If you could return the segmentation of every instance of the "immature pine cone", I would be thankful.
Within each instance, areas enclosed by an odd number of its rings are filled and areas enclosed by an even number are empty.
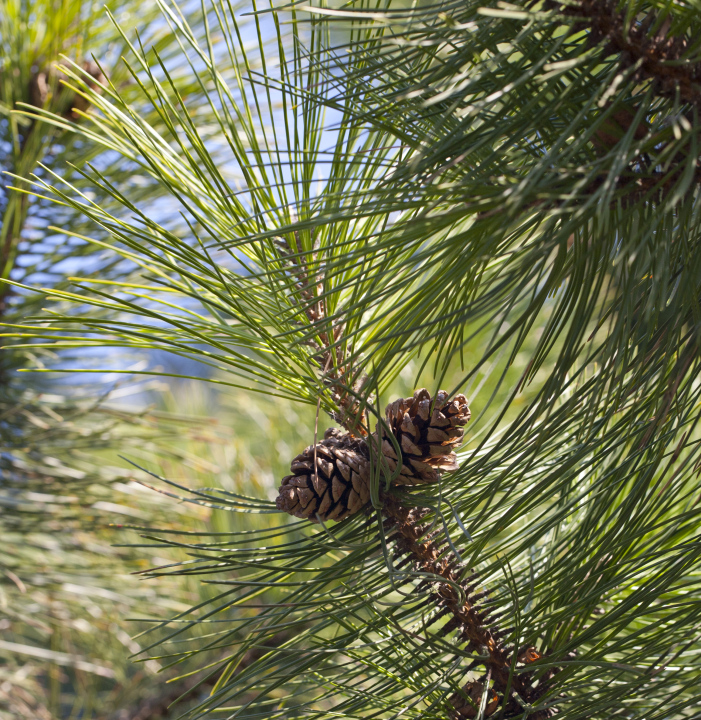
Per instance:
[[[385,411],[387,424],[393,433],[402,451],[402,470],[395,483],[402,485],[414,485],[437,481],[439,477],[438,470],[450,471],[458,468],[457,459],[453,449],[462,443],[464,433],[463,426],[467,424],[471,414],[465,396],[461,394],[452,399],[442,390],[437,393],[431,410],[432,397],[426,389],[418,389],[411,398],[399,399],[388,405]],[[391,470],[395,470],[398,459],[393,445],[388,438],[387,429],[382,427],[382,451]]]
[[[322,520],[334,520],[339,521],[361,509],[370,499],[369,483],[370,477],[370,465],[365,441],[332,427],[326,431],[324,439],[315,446],[309,446],[291,462],[291,470],[294,474],[283,478],[276,503],[277,508],[299,518],[306,518],[317,523],[317,513]],[[315,449],[317,472],[313,472]]]
[[[457,693],[452,696],[450,701],[456,711],[453,717],[457,720],[467,720],[476,717],[485,691],[483,684],[479,681],[475,682],[468,682],[462,689],[462,693]],[[494,690],[490,688],[485,708],[484,717],[490,717],[498,709],[499,703],[499,697]]]

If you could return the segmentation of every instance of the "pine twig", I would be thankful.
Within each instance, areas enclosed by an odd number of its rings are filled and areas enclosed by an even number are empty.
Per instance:
[[[524,717],[524,710],[514,694],[531,706],[548,691],[547,681],[554,673],[546,673],[535,687],[531,673],[511,673],[516,652],[516,663],[522,666],[540,659],[542,655],[533,647],[509,649],[503,642],[503,634],[496,626],[488,626],[489,612],[480,609],[478,603],[480,596],[473,594],[475,575],[463,580],[463,571],[452,552],[444,552],[421,521],[428,511],[420,508],[406,508],[392,494],[383,497],[383,513],[394,528],[398,554],[408,556],[418,571],[443,578],[445,582],[437,581],[431,585],[430,593],[437,607],[448,611],[452,617],[443,628],[443,634],[458,632],[460,641],[466,644],[467,649],[487,656],[477,662],[484,665],[493,682],[494,694],[486,700],[485,717],[497,711],[507,691],[510,695],[504,704],[504,718]],[[460,694],[456,693],[450,700],[456,711],[455,718],[471,718],[477,699],[477,706],[487,684],[477,681],[467,683]],[[550,710],[541,710],[527,716],[533,720],[544,720],[552,716]],[[456,591],[455,586],[461,587],[463,598]]]
[[[666,16],[662,22],[657,14],[650,11],[642,22],[628,22],[625,12],[617,10],[620,4],[615,0],[581,0],[575,3],[549,2],[549,8],[556,8],[564,15],[577,20],[572,30],[573,34],[588,28],[592,45],[604,42],[604,54],[619,53],[621,66],[625,69],[635,67],[635,78],[640,81],[647,79],[654,81],[657,94],[675,98],[677,91],[682,102],[701,107],[701,62],[687,62],[684,57],[689,44],[685,37],[669,37],[670,15]],[[655,34],[650,34],[650,28],[659,27]]]
[[[292,301],[303,310],[307,318],[309,328],[319,328],[318,340],[312,339],[307,342],[315,351],[315,357],[324,383],[330,390],[334,401],[341,411],[333,416],[335,420],[353,434],[366,435],[366,413],[360,410],[360,405],[356,397],[348,388],[358,389],[362,382],[358,382],[348,357],[351,353],[350,348],[344,350],[343,337],[346,324],[340,321],[334,322],[329,319],[326,301],[324,297],[323,266],[318,249],[307,253],[302,252],[298,231],[293,231],[294,247],[283,237],[277,238],[276,244],[287,266],[287,271],[293,282]],[[327,322],[332,322],[331,331],[322,328]]]
[[[547,7],[574,21],[569,34],[587,31],[590,46],[600,45],[602,59],[616,54],[621,71],[632,71],[631,80],[637,84],[651,82],[653,93],[659,97],[669,98],[695,108],[701,108],[701,61],[691,62],[686,56],[689,49],[689,40],[685,37],[670,36],[671,16],[649,12],[642,20],[630,19],[615,0],[582,0],[565,3],[554,0],[548,0]],[[677,151],[673,157],[673,163],[662,172],[653,168],[646,153],[638,154],[626,172],[621,174],[617,184],[628,191],[624,204],[636,202],[652,193],[658,201],[674,189],[688,164],[688,151]],[[666,139],[652,135],[644,119],[638,119],[638,107],[619,106],[595,133],[592,140],[597,149],[604,152],[611,151],[635,123],[632,134],[636,141],[645,141],[647,147],[655,146],[659,156],[668,144]],[[701,183],[701,171],[697,162],[692,185]],[[603,182],[603,178],[595,181],[590,188],[592,192]]]

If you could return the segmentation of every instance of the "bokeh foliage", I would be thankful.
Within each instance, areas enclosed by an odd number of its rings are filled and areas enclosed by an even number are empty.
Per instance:
[[[0,716],[7,718],[109,717],[121,708],[130,718],[145,705],[157,703],[166,692],[154,684],[162,665],[152,660],[135,666],[129,657],[141,647],[130,635],[199,600],[199,588],[182,579],[155,587],[131,574],[173,560],[175,555],[155,555],[123,545],[138,542],[139,533],[124,528],[124,522],[155,522],[166,528],[184,515],[197,527],[208,528],[209,513],[185,508],[138,485],[146,477],[117,456],[121,452],[136,461],[165,462],[175,457],[184,465],[190,435],[198,434],[201,464],[206,464],[207,450],[221,442],[221,432],[208,430],[205,421],[137,410],[125,402],[139,390],[104,376],[104,382],[23,374],[21,370],[71,368],[87,357],[36,349],[18,350],[3,342],[0,366],[0,530],[4,541],[0,568]],[[69,164],[95,163],[127,196],[137,196],[165,219],[170,211],[158,182],[136,174],[129,163],[73,132],[43,124],[15,112],[25,102],[80,123],[78,112],[89,112],[89,102],[61,84],[66,78],[56,67],[64,56],[84,67],[97,63],[124,95],[138,104],[139,92],[117,63],[124,46],[104,8],[81,0],[0,2],[0,279],[0,312],[3,323],[16,323],[47,304],[45,294],[25,293],[3,280],[40,282],[50,289],[65,285],[67,274],[76,270],[101,278],[128,277],[134,266],[80,238],[87,232],[100,232],[79,214],[13,190],[11,186],[34,173],[56,172],[105,205],[110,200],[96,196]],[[178,75],[178,56],[158,10],[126,2],[115,9],[116,18],[126,29],[138,26],[146,42],[157,51],[162,62]],[[198,5],[185,9],[199,33],[205,28]],[[200,97],[201,88],[184,81],[193,99]],[[117,365],[133,367],[138,358],[121,357]],[[149,618],[137,626],[129,625],[129,616]]]

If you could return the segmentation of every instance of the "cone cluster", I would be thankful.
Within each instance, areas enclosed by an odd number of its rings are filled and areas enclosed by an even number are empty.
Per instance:
[[[276,503],[278,509],[300,518],[340,521],[364,507],[370,500],[370,444],[381,451],[383,460],[392,473],[400,466],[399,476],[395,480],[396,485],[417,485],[438,481],[440,472],[457,469],[457,459],[454,450],[463,440],[464,426],[470,418],[470,410],[463,394],[450,399],[445,391],[439,391],[434,400],[426,389],[420,389],[410,398],[396,400],[385,408],[386,419],[367,440],[355,437],[339,429],[329,429],[321,442],[307,448],[291,462],[291,474],[283,478]]]

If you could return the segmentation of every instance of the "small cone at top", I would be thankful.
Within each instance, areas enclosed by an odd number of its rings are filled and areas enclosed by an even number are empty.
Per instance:
[[[453,449],[463,442],[464,428],[471,415],[465,396],[460,394],[451,399],[445,391],[438,391],[434,402],[427,389],[418,389],[411,398],[394,400],[385,410],[386,426],[378,427],[377,433],[382,439],[382,452],[387,460],[390,470],[394,471],[399,461],[395,446],[391,441],[388,430],[393,434],[401,451],[402,468],[395,483],[399,485],[413,485],[439,481],[439,471],[453,471],[459,466]]]

